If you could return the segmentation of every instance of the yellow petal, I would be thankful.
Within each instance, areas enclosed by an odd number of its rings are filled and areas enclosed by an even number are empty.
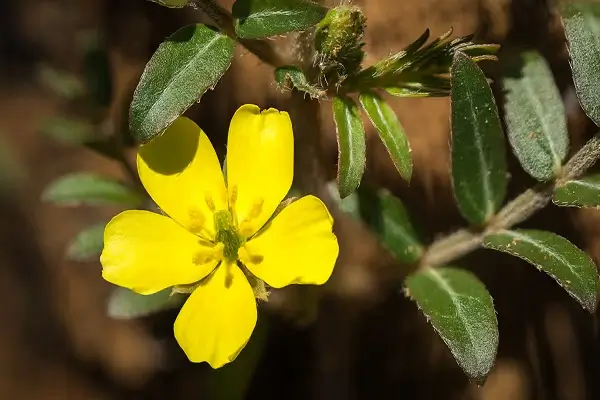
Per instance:
[[[152,198],[163,211],[189,230],[208,238],[214,238],[214,223],[211,210],[227,210],[225,183],[217,156],[206,134],[190,119],[180,116],[163,134],[150,142],[141,146],[137,158],[138,170],[142,183]]]
[[[242,235],[248,236],[256,232],[269,218],[290,189],[293,177],[293,135],[291,121],[287,113],[272,109],[261,111],[256,105],[244,105],[238,109],[232,119],[229,130],[227,154],[227,176],[230,205],[235,211]]]
[[[181,310],[174,324],[175,337],[191,362],[207,362],[214,368],[218,368],[234,360],[249,340],[257,321],[257,309],[253,291],[247,279],[243,273],[235,264],[222,264],[215,271],[202,285],[195,289]]]
[[[142,294],[151,294],[174,285],[191,284],[207,276],[216,266],[216,261],[207,262],[205,255],[212,250],[199,244],[199,238],[192,234],[168,217],[147,211],[131,210],[120,213],[114,217],[105,228],[104,239],[104,248],[100,258],[103,269],[102,274],[104,279],[112,283],[135,291]]]
[[[249,241],[240,252],[240,258],[251,272],[272,287],[279,288],[293,283],[306,284],[323,284],[328,280],[333,270],[339,251],[336,235],[332,233],[333,220],[326,207],[316,196],[305,196],[287,206],[267,225],[265,230]]]

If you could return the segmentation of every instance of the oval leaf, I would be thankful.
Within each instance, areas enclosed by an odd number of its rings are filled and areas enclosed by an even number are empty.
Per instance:
[[[371,122],[378,132],[380,137],[386,148],[396,168],[403,179],[410,182],[413,166],[411,156],[411,151],[407,137],[395,113],[387,103],[379,96],[371,91],[360,95],[360,103],[367,114]]]
[[[240,38],[251,39],[267,38],[271,36],[280,35],[294,31],[300,31],[305,30],[315,25],[322,20],[328,10],[324,7],[311,1],[301,0],[237,0],[232,7],[232,13],[235,19],[235,29],[237,34]]]
[[[600,65],[598,61],[600,57],[600,4],[594,4],[574,3],[562,5],[561,13],[567,39],[575,88],[580,104],[587,115],[596,125],[600,126]]]
[[[584,207],[600,207],[600,175],[593,175],[579,180],[569,181],[556,187],[553,197],[553,202],[559,206]]]
[[[502,231],[486,235],[484,239],[484,247],[508,253],[529,262],[552,277],[573,297],[588,311],[595,312],[599,282],[598,274],[595,265],[588,255],[564,238],[551,232],[532,230],[516,230],[512,231]]]
[[[492,298],[481,281],[471,273],[463,270],[451,268],[439,268],[420,271],[409,276],[405,281],[407,295],[417,303],[419,308],[430,322],[449,348],[459,365],[470,378],[481,384],[490,372],[495,360],[498,344],[498,326]]]
[[[110,61],[107,49],[103,48],[97,44],[89,49],[85,54],[84,59],[84,68],[83,72],[85,77],[86,85],[88,92],[97,105],[105,107],[109,106],[111,102],[113,94],[113,80]]]
[[[357,189],[360,183],[365,169],[366,159],[366,139],[365,132],[359,109],[356,104],[352,99],[345,97],[334,97],[333,102],[333,114],[336,127],[339,157],[338,164],[338,185],[341,198],[345,198]]]
[[[547,181],[555,177],[560,170],[568,151],[569,142],[564,105],[550,69],[543,57],[538,52],[528,52],[523,55],[523,65],[518,77],[507,76],[503,81],[503,85],[506,92],[505,115],[509,141],[524,170],[539,181]]]
[[[107,222],[90,226],[86,228],[79,233],[77,235],[70,244],[67,249],[67,258],[74,261],[82,262],[91,261],[99,257],[102,251],[104,243],[104,230]]]
[[[501,123],[491,89],[481,69],[467,55],[457,51],[453,60],[451,82],[452,87],[451,98],[452,128],[452,175],[454,190],[460,212],[469,221],[474,224],[483,224],[496,212],[502,203],[506,194],[507,174],[505,146]]]
[[[393,196],[389,191],[382,189],[375,191],[360,188],[358,192],[360,211],[361,217],[370,229],[376,236],[381,244],[397,258],[400,262],[409,263],[413,263],[420,259],[423,253],[423,247],[419,236],[414,228],[407,210],[401,200]]]
[[[90,205],[107,204],[114,204],[131,207],[137,207],[142,203],[143,199],[140,195],[122,183],[111,178],[90,173],[74,173],[61,177],[47,186],[42,195],[42,200],[61,205],[75,205],[86,204]]]
[[[130,319],[142,317],[166,310],[179,307],[185,302],[186,296],[179,294],[173,294],[170,287],[154,294],[148,295],[142,295],[125,288],[117,287],[111,294],[108,300],[107,309],[107,313],[111,318],[118,319]]]
[[[148,141],[168,127],[176,118],[182,114],[208,90],[214,86],[229,67],[234,53],[234,40],[202,24],[195,24],[181,28],[160,45],[146,66],[134,93],[130,111],[130,130],[135,138],[142,141]]]

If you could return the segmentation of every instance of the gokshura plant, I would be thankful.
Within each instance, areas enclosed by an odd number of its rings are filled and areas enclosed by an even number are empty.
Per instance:
[[[481,247],[513,254],[547,273],[590,313],[596,310],[599,282],[596,267],[587,254],[556,233],[513,228],[552,202],[561,207],[600,207],[600,176],[584,174],[600,157],[600,134],[595,136],[569,159],[569,139],[563,103],[546,61],[536,52],[523,53],[520,73],[503,79],[508,141],[522,168],[540,183],[510,201],[505,201],[508,178],[504,132],[491,89],[477,61],[493,59],[498,46],[472,43],[470,37],[450,39],[451,31],[428,43],[429,30],[403,50],[365,68],[363,42],[367,20],[360,8],[347,3],[330,9],[306,0],[237,0],[230,12],[211,0],[164,0],[159,3],[172,7],[190,6],[208,14],[214,25],[195,24],[181,28],[161,44],[146,66],[131,103],[129,132],[141,144],[138,161],[150,150],[157,164],[181,161],[194,146],[168,147],[169,140],[184,140],[188,129],[204,138],[197,127],[180,116],[224,75],[232,61],[235,45],[242,45],[272,67],[275,81],[291,95],[332,106],[339,146],[337,206],[364,221],[409,275],[404,282],[404,293],[414,301],[450,349],[461,368],[474,381],[482,383],[494,364],[499,339],[496,315],[491,296],[476,275],[455,265],[465,255]],[[314,196],[283,204],[274,220],[254,237],[264,218],[244,235],[237,206],[232,206],[232,185],[259,185],[260,192],[273,201],[265,215],[270,214],[286,193],[269,198],[269,182],[257,182],[228,170],[227,196],[217,208],[217,195],[211,201],[195,192],[177,197],[168,168],[149,186],[146,164],[139,162],[141,180],[151,196],[140,190],[138,176],[122,154],[128,136],[116,130],[106,137],[75,136],[76,140],[121,162],[132,177],[130,185],[97,175],[79,174],[60,179],[46,190],[44,198],[57,203],[116,203],[128,208],[151,207],[150,196],[172,218],[191,230],[190,220],[205,222],[214,229],[204,240],[213,250],[198,257],[199,265],[222,258],[234,269],[216,268],[212,280],[230,274],[245,286],[247,315],[256,313],[251,297],[264,294],[260,279],[273,288],[292,283],[323,283],[330,274],[335,252],[326,210]],[[404,204],[386,190],[360,187],[366,160],[365,132],[359,104],[374,126],[402,178],[409,181],[413,172],[409,143],[395,114],[381,93],[404,97],[451,96],[451,175],[457,207],[469,226],[427,244],[416,232]],[[185,296],[161,288],[175,285],[176,292],[188,292],[188,284],[200,281],[179,315],[201,319],[204,311],[216,312],[217,305],[197,300],[212,295],[202,279],[210,268],[200,268],[190,275],[177,275],[171,262],[180,256],[178,251],[162,263],[162,255],[132,269],[132,275],[112,279],[110,258],[137,257],[134,242],[149,247],[157,238],[145,242],[130,231],[114,233],[121,217],[117,217],[107,228],[104,244],[101,225],[82,232],[71,247],[70,254],[80,259],[98,255],[104,246],[104,277],[147,296],[118,288],[109,303],[109,314],[126,319],[181,305]],[[600,127],[600,5],[574,3],[561,8],[577,95],[586,114]],[[269,235],[277,242],[302,231],[301,225],[277,229],[278,223],[302,204],[320,209],[321,233],[329,238],[329,252],[305,249],[314,264],[282,262],[275,270],[261,270],[247,246]],[[227,351],[219,352],[219,347],[196,347],[204,333],[199,325],[190,348],[203,350],[191,359],[211,361],[215,367],[232,358],[231,350],[244,341],[236,336]],[[179,226],[179,233],[161,238],[177,248],[198,240]],[[296,53],[280,54],[268,38],[288,34]],[[217,176],[216,160],[209,166],[192,158],[199,181]],[[213,219],[193,218],[180,207],[197,205],[211,210]],[[257,160],[230,144],[228,162],[246,157],[249,170]],[[144,281],[163,266],[166,280],[159,282]],[[159,219],[174,229],[175,223],[165,217],[145,212],[146,218]],[[204,332],[211,341],[228,341],[212,329]],[[247,127],[248,140],[261,128]],[[275,137],[288,131],[277,128],[271,132]],[[143,215],[138,211],[125,211],[124,215]],[[247,142],[249,152],[260,144]],[[285,279],[275,278],[275,273],[285,274]],[[222,309],[224,319],[232,311]],[[181,210],[181,216],[172,215],[173,210]],[[160,196],[170,197],[168,206]],[[296,140],[306,132],[296,131]]]

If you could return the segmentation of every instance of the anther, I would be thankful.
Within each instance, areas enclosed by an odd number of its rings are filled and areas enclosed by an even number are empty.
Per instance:
[[[207,205],[207,206],[211,212],[215,212],[216,209],[215,204],[211,196],[207,194],[205,196],[205,201]]]

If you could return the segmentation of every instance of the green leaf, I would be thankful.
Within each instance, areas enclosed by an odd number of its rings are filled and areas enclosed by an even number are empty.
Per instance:
[[[103,137],[96,131],[96,127],[87,121],[58,117],[54,117],[43,122],[40,128],[41,133],[50,137],[60,143],[73,146],[78,145],[84,146],[109,158],[119,161],[120,157],[119,150],[110,137]]]
[[[532,230],[515,230],[513,231],[502,231],[486,235],[483,243],[485,247],[507,253],[520,258],[532,264],[549,275],[586,309],[591,312],[595,312],[599,285],[599,279],[595,265],[588,255],[564,238],[551,232]]]
[[[134,93],[130,111],[130,130],[135,138],[142,141],[148,141],[161,132],[193,104],[209,89],[213,87],[230,66],[234,52],[234,40],[202,24],[195,24],[181,28],[160,45],[146,66]]]
[[[395,113],[387,103],[379,96],[375,93],[371,92],[367,92],[360,95],[360,103],[367,114],[371,122],[378,132],[380,137],[386,148],[396,168],[403,179],[409,182],[411,178],[413,165],[410,153],[411,151],[407,137]]]
[[[327,12],[327,8],[307,0],[237,0],[232,7],[232,13],[235,19],[235,29],[238,36],[245,39],[259,39],[284,34],[289,32],[306,30],[321,21]]]
[[[563,162],[568,152],[569,142],[564,105],[550,69],[543,57],[538,52],[529,52],[522,55],[523,64],[518,76],[507,76],[503,81],[503,86],[506,93],[505,113],[509,141],[524,170],[539,181],[548,181],[555,177],[560,170]]]
[[[568,181],[556,187],[553,197],[553,202],[559,206],[582,207],[600,207],[600,174],[596,174],[577,180]]]
[[[295,66],[285,66],[275,69],[275,78],[280,87],[284,89],[289,87],[290,82],[292,88],[295,88],[308,94],[313,99],[325,97],[326,91],[310,84],[307,79],[303,71],[299,68]]]
[[[91,261],[98,258],[102,251],[104,243],[104,230],[107,222],[93,225],[86,228],[77,234],[77,235],[69,245],[67,249],[67,258],[74,261],[82,262]]]
[[[333,114],[337,132],[339,159],[338,162],[338,185],[341,198],[345,198],[357,189],[360,183],[365,169],[366,161],[366,139],[365,132],[359,109],[354,101],[347,97],[334,97],[333,102]]]
[[[96,104],[106,107],[110,105],[112,98],[112,74],[110,62],[107,50],[101,47],[95,46],[87,51],[84,57],[84,73],[87,89]]]
[[[360,212],[359,195],[355,192],[346,197],[342,199],[339,193],[338,187],[336,181],[332,181],[327,184],[327,188],[330,195],[333,200],[337,205],[340,210],[348,214],[357,220],[361,220]],[[302,195],[298,192],[294,197],[299,197]]]
[[[452,173],[454,192],[461,214],[470,222],[478,225],[483,224],[494,215],[504,200],[507,183],[507,171],[504,139],[500,120],[491,89],[482,71],[469,57],[457,51],[453,60],[451,82],[452,86],[451,101],[452,125]]]
[[[83,82],[75,76],[65,71],[62,71],[55,69],[48,65],[42,65],[38,72],[38,76],[42,84],[54,92],[58,95],[67,99],[72,100],[82,96],[85,92],[85,86]]]
[[[407,210],[401,200],[393,196],[389,191],[382,189],[376,191],[361,188],[357,191],[360,204],[361,217],[378,239],[382,246],[392,253],[399,262],[409,263],[413,263],[419,260],[423,253],[423,247],[421,240],[412,223]]]
[[[143,199],[140,195],[124,184],[111,178],[91,173],[74,173],[63,176],[47,186],[42,195],[42,200],[61,205],[76,205],[85,204],[89,205],[114,204],[129,207],[137,207],[142,203]]]
[[[446,267],[442,268],[422,270],[409,276],[405,281],[407,295],[417,303],[420,309],[430,322],[449,348],[459,365],[469,377],[481,385],[489,373],[494,363],[498,345],[498,326],[492,298],[481,281],[471,273],[463,270]]]
[[[63,144],[76,145],[80,145],[93,140],[95,132],[95,127],[87,121],[83,120],[79,120],[61,117],[54,117],[44,121],[40,127],[41,133]]]
[[[107,309],[108,316],[115,319],[130,319],[144,317],[162,311],[179,307],[185,302],[186,296],[179,294],[172,294],[171,287],[150,295],[142,295],[125,288],[118,287],[113,290],[108,300]]]
[[[155,2],[163,6],[171,8],[181,8],[187,5],[190,1],[191,0],[151,0],[149,1]]]
[[[570,63],[576,92],[583,110],[596,125],[600,126],[600,16],[600,4],[582,3],[574,3],[572,4],[564,4],[561,9],[561,13],[571,59]]]

